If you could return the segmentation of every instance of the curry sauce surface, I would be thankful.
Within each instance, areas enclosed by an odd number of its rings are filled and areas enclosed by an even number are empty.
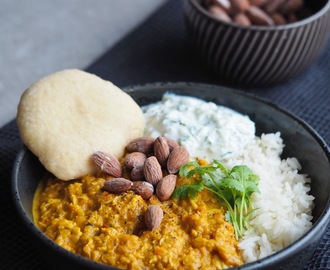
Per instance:
[[[219,206],[219,202],[213,194],[206,190],[201,191],[195,199],[171,199],[165,202],[160,202],[154,194],[147,202],[141,196],[129,191],[119,195],[111,194],[100,189],[108,177],[86,175],[81,179],[69,182],[54,179],[50,179],[40,185],[35,196],[34,207],[34,216],[36,225],[51,239],[66,249],[95,261],[121,268],[130,269],[221,269],[240,265],[243,263],[234,234],[233,226],[225,220],[224,214],[225,210]],[[160,227],[152,231],[147,230],[143,218],[148,205],[160,205],[164,212],[164,217]],[[187,183],[187,179],[178,177],[177,186]]]

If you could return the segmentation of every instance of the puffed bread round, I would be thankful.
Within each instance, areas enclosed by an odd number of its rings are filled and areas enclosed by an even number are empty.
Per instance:
[[[17,115],[17,122],[21,138],[25,145],[35,154],[46,169],[60,179],[65,180],[76,179],[84,175],[96,172],[98,168],[93,164],[91,157],[94,152],[99,151],[107,152],[119,157],[123,155],[126,144],[130,141],[143,135],[145,124],[145,120],[142,110],[130,96],[110,82],[89,73],[79,70],[72,69],[61,71],[50,75],[38,81],[24,92],[19,103]]]

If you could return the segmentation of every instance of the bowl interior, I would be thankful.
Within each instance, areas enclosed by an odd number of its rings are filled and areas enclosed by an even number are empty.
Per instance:
[[[270,261],[273,266],[279,263],[284,259],[291,256],[305,245],[309,245],[319,240],[330,220],[329,202],[330,192],[330,154],[329,149],[325,143],[309,125],[285,111],[268,102],[228,88],[199,84],[175,83],[177,84],[155,84],[144,86],[139,86],[125,89],[139,105],[145,105],[159,100],[167,90],[178,94],[194,96],[226,106],[248,115],[256,123],[257,135],[264,133],[272,133],[280,131],[286,145],[283,157],[297,156],[303,168],[303,173],[307,173],[312,179],[312,194],[315,198],[315,206],[313,211],[314,221],[313,228],[302,238],[306,239],[299,244],[299,241],[286,249],[249,266],[243,267],[243,269],[257,269],[261,266],[266,267]],[[24,222],[29,228],[44,244],[48,245],[50,241],[33,225],[32,210],[33,197],[38,184],[43,177],[47,173],[36,157],[25,148],[17,157],[13,172],[12,186],[15,202]],[[90,269],[95,269],[93,264],[84,258],[79,258],[79,262],[90,263]],[[55,246],[56,251],[64,252],[68,256],[72,256],[60,248]],[[77,260],[78,256],[72,255],[73,260]],[[98,264],[99,269],[104,269]]]
[[[304,1],[307,6],[311,8],[314,13],[318,12],[320,10],[330,1],[327,0],[306,0]]]

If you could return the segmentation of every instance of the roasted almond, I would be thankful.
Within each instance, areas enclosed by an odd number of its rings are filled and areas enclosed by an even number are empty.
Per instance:
[[[273,14],[271,13],[277,12],[281,5],[286,1],[288,0],[271,0],[273,1],[268,1],[263,8],[268,14]]]
[[[153,194],[154,193],[154,189],[153,185],[145,181],[135,181],[132,186],[131,189],[133,191],[137,194],[141,196],[144,200],[148,200]]]
[[[166,140],[168,144],[170,152],[175,148],[179,146],[178,142],[175,140],[171,138],[167,137],[165,137]]]
[[[231,0],[231,5],[232,7],[231,12],[234,14],[243,13],[249,9],[250,8],[250,4],[249,0]]]
[[[125,167],[129,170],[131,170],[135,167],[143,166],[146,159],[147,158],[145,154],[140,152],[133,152],[126,155],[124,162]]]
[[[126,150],[129,152],[141,152],[147,154],[151,152],[152,152],[155,139],[151,137],[140,137],[136,139],[135,139],[129,143],[126,147]]]
[[[160,137],[157,137],[154,143],[154,154],[158,161],[161,166],[164,167],[166,166],[167,160],[170,153],[169,145],[168,145],[167,141],[164,137],[158,136]]]
[[[230,16],[226,13],[227,12],[220,7],[214,5],[209,8],[209,11],[212,15],[220,20],[227,22],[230,22],[231,20]]]
[[[189,161],[189,154],[188,150],[184,147],[182,146],[180,146],[173,149],[168,158],[167,165],[167,169],[170,174],[174,174],[178,172],[181,166],[185,164]]]
[[[111,154],[109,153],[105,153],[100,151],[96,151],[92,156],[92,158],[95,164],[100,167],[101,170],[112,176],[117,177],[121,177],[122,175],[122,168],[120,163],[118,159]]]
[[[241,25],[246,26],[250,26],[251,24],[251,22],[249,18],[243,13],[238,13],[238,14],[234,16],[234,22]]]
[[[173,174],[166,175],[168,176],[163,177],[157,185],[156,190],[156,195],[160,201],[164,201],[168,200],[171,196],[175,188],[177,179],[177,176]]]
[[[144,176],[146,180],[147,181],[151,184],[155,186],[161,180],[163,176],[161,167],[156,157],[155,156],[151,156],[146,159],[143,170]]]
[[[251,22],[257,25],[267,25],[269,26],[274,25],[274,21],[272,19],[268,14],[258,7],[254,6],[251,6],[246,12],[247,17],[249,18]]]
[[[229,13],[231,8],[231,4],[230,0],[213,0],[212,3],[213,5],[221,7],[225,12]]]
[[[147,209],[144,218],[145,216],[145,223],[148,229],[152,231],[160,226],[161,223],[163,218],[163,210],[159,207],[161,206],[153,205],[149,205]]]
[[[250,4],[256,6],[260,7],[266,4],[268,2],[273,0],[250,0]]]
[[[284,16],[282,14],[278,13],[273,13],[275,14],[271,14],[273,15],[271,16],[273,20],[275,25],[282,25],[286,24],[286,20]]]
[[[125,192],[132,188],[133,182],[124,178],[112,178],[114,179],[106,180],[103,187],[102,186],[102,190],[107,191],[107,192],[117,194]]]
[[[141,181],[145,180],[144,173],[144,165],[140,166],[137,166],[132,169],[130,174],[132,182],[133,181]]]
[[[304,4],[304,1],[302,0],[286,0],[280,7],[280,12],[285,15],[286,15],[298,12],[299,10],[303,8]]]

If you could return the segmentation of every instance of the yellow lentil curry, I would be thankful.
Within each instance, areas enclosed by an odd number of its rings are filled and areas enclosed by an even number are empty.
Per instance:
[[[36,225],[50,238],[66,249],[98,262],[121,268],[132,269],[222,269],[243,264],[234,234],[233,226],[225,220],[224,215],[225,209],[219,206],[219,201],[211,192],[204,190],[193,199],[171,199],[161,203],[154,194],[148,201],[130,191],[117,195],[102,191],[103,183],[111,177],[103,175],[95,176],[88,175],[80,179],[69,182],[54,179],[50,179],[42,183],[37,190],[34,202],[34,217]],[[164,212],[164,217],[159,228],[152,231],[148,230],[144,224],[143,215],[149,205],[159,205]],[[178,177],[177,186],[188,183],[188,179]]]

